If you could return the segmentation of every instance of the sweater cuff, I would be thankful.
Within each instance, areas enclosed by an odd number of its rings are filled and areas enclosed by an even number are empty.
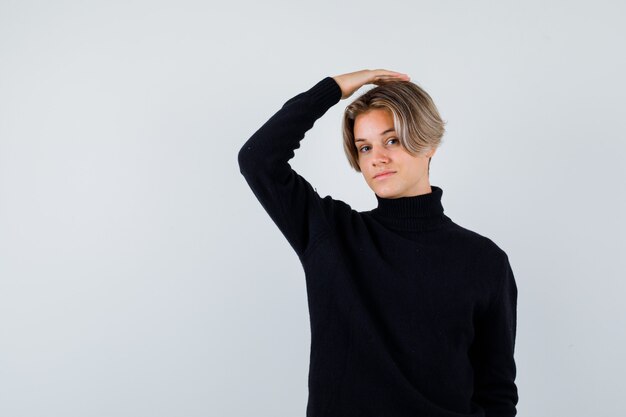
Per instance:
[[[340,87],[336,81],[331,77],[327,76],[312,87],[307,92],[307,94],[313,102],[317,103],[322,106],[329,108],[341,100],[342,92]]]

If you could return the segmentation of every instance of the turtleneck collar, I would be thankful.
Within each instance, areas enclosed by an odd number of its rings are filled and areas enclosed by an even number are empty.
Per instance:
[[[370,213],[374,216],[382,223],[394,229],[409,230],[423,230],[436,228],[450,221],[450,218],[444,214],[444,210],[442,200],[443,189],[437,186],[431,185],[432,192],[415,196],[402,197],[396,198],[384,198],[375,194],[378,204],[377,208],[373,209]]]

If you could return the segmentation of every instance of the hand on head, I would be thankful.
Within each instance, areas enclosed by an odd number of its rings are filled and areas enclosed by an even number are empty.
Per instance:
[[[410,81],[410,77],[406,74],[383,69],[378,69],[374,70],[363,70],[335,76],[331,77],[337,82],[341,89],[342,93],[342,99],[345,99],[349,97],[357,90],[364,85],[369,84],[381,85],[388,82],[401,81]]]

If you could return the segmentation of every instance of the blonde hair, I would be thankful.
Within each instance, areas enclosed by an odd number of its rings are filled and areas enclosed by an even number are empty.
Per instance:
[[[360,173],[358,150],[354,140],[354,122],[357,116],[373,109],[385,109],[392,114],[398,139],[407,152],[413,155],[425,153],[441,144],[446,122],[442,120],[438,111],[433,101],[427,92],[417,85],[409,81],[396,81],[380,85],[364,93],[345,108],[342,125],[344,150],[351,167]]]

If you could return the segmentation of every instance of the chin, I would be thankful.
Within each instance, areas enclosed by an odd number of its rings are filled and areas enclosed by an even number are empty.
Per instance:
[[[397,193],[394,193],[394,192],[387,189],[380,189],[378,190],[374,190],[376,194],[380,197],[385,198],[394,198]]]

